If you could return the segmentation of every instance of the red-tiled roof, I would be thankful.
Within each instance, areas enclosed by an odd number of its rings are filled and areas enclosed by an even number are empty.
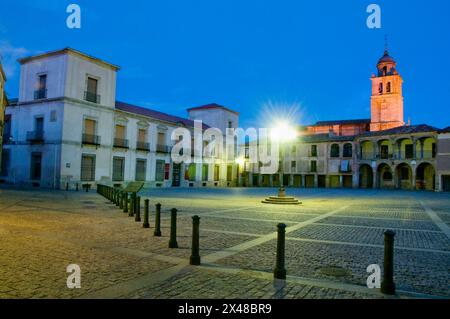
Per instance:
[[[358,136],[381,136],[385,135],[406,134],[419,133],[438,132],[439,130],[438,128],[424,124],[419,124],[421,125],[402,126],[390,129],[380,131],[376,131],[364,133]]]
[[[194,127],[194,121],[187,119],[171,115],[157,111],[130,104],[118,101],[115,102],[116,109],[123,111],[149,117],[163,121],[172,123],[180,125],[180,123],[185,126]],[[209,126],[203,123],[203,129],[207,129]]]
[[[221,105],[215,103],[212,103],[208,104],[200,106],[189,108],[188,111],[195,110],[212,109],[222,109],[233,113],[237,115],[239,115],[239,113]]]
[[[342,125],[347,125],[364,124],[368,124],[372,121],[369,119],[353,119],[351,120],[345,120],[325,121],[320,121],[313,125],[311,126],[323,126]]]

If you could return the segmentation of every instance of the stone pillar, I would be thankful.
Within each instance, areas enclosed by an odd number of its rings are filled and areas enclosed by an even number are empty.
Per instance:
[[[343,175],[340,175],[339,178],[340,188],[343,188]]]
[[[273,187],[273,176],[271,173],[269,176],[269,187]]]
[[[353,173],[352,178],[352,184],[353,188],[359,188],[359,169],[358,171]]]
[[[412,137],[411,139],[413,144],[413,159],[416,159],[416,149],[417,141],[416,139]]]
[[[326,188],[330,188],[331,184],[330,186],[330,176],[328,175],[326,175],[325,180],[325,186]]]
[[[373,145],[373,158],[375,159],[379,159],[379,146],[377,141],[372,141]]]
[[[442,186],[442,182],[441,184],[442,179],[442,175],[441,174],[437,174],[439,175],[436,175],[435,180],[435,191],[437,192],[441,192],[443,191]]]
[[[263,176],[260,172],[258,175],[258,186],[261,187],[262,185],[263,180]]]
[[[374,189],[376,188],[380,188],[380,185],[378,185],[378,173],[376,167],[375,170],[372,166],[373,176],[373,182],[372,184]]]
[[[420,141],[421,152],[420,153],[420,159],[423,159],[424,157],[424,141],[422,138]]]
[[[301,187],[306,188],[306,176],[307,175],[303,174],[301,176]]]
[[[314,188],[318,188],[318,174],[314,174]]]

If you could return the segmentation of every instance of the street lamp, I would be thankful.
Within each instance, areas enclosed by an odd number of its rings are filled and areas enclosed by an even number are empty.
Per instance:
[[[278,122],[276,126],[271,130],[271,140],[276,142],[280,144],[283,144],[287,142],[292,141],[296,139],[298,135],[296,129],[287,122]],[[283,176],[280,182],[280,186],[278,192],[278,196],[270,196],[261,202],[265,204],[290,205],[298,205],[303,204],[292,196],[286,196],[285,190],[283,186]],[[285,170],[281,169],[282,174],[284,177],[284,171]],[[285,161],[282,157],[282,163]]]
[[[288,142],[293,141],[297,138],[298,134],[296,129],[286,121],[276,121],[276,126],[271,129],[271,140],[279,143],[279,146],[284,145]],[[279,191],[279,196],[285,196],[285,190],[283,185],[284,175],[284,152],[281,152],[283,156],[281,158],[281,169],[280,167],[281,175]]]

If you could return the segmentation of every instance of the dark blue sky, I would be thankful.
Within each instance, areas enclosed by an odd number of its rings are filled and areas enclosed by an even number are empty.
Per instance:
[[[222,104],[240,112],[242,127],[264,125],[271,113],[290,112],[292,119],[306,125],[319,120],[366,118],[370,117],[370,77],[384,49],[384,34],[388,34],[391,55],[397,60],[399,73],[404,77],[405,121],[410,117],[413,124],[425,123],[439,127],[450,126],[450,0],[406,1],[352,0],[330,1],[269,1],[257,0],[151,1],[25,0],[1,0],[0,5],[0,48],[9,78],[7,89],[10,97],[17,97],[19,69],[15,59],[22,56],[69,46],[121,66],[118,76],[117,99],[186,117],[186,108],[212,102]],[[82,30],[69,30],[65,24],[67,14],[64,9],[70,3],[80,4],[82,11]],[[382,9],[382,30],[368,29],[366,7],[371,3],[378,3]]]

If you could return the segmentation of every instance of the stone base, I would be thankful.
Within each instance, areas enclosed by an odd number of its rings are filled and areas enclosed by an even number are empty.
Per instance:
[[[285,196],[271,196],[262,201],[262,203],[268,204],[285,205],[298,205],[302,204],[302,203],[293,197]]]

